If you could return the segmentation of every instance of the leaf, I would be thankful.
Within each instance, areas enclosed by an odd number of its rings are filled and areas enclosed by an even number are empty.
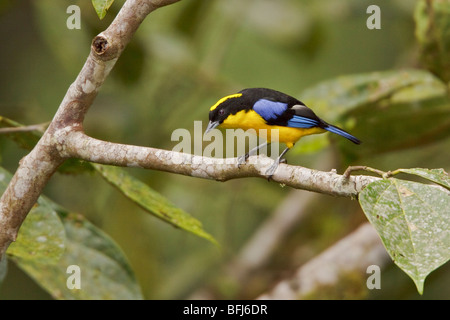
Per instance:
[[[38,205],[31,210],[20,229],[16,243],[11,244],[7,252],[10,257],[22,269],[32,277],[55,298],[64,299],[141,299],[142,295],[131,268],[122,251],[112,239],[80,215],[69,213],[47,198],[41,196],[38,200]],[[67,267],[71,265],[78,265],[81,270],[81,290],[67,288],[66,283],[68,276]],[[0,167],[0,193],[3,193],[12,176],[9,172]],[[7,262],[0,262],[0,274],[6,272],[2,264]]]
[[[64,252],[65,246],[65,235],[63,226],[58,216],[49,204],[48,200],[40,196],[37,204],[32,209],[23,223],[18,233],[17,240],[10,245],[7,251],[7,254],[18,258],[36,261],[43,263],[57,263]],[[8,171],[0,167],[0,195],[4,192],[12,176]]]
[[[354,121],[354,126],[347,128],[351,133],[363,141],[363,146],[357,148],[343,140],[339,145],[346,154],[356,157],[369,157],[375,154],[407,149],[429,144],[450,137],[450,100],[447,95],[445,86],[428,72],[420,71],[402,71],[396,76],[391,72],[378,74],[380,78],[372,83],[363,81],[363,85],[359,87],[353,82],[354,97],[350,92],[345,91],[337,97],[331,99],[329,108],[337,108],[337,110],[348,110],[347,117]],[[345,78],[350,82],[352,78]]]
[[[130,175],[120,168],[109,166],[94,164],[93,165],[104,178],[128,198],[136,203],[144,209],[158,218],[171,224],[176,227],[183,229],[205,239],[217,244],[216,240],[208,233],[203,230],[201,222],[189,215],[181,209],[176,207],[160,194],[152,189],[148,186]]]
[[[318,115],[323,115],[324,120],[342,127],[363,141],[362,147],[356,147],[343,139],[337,139],[342,152],[350,159],[414,147],[430,143],[450,136],[450,100],[447,95],[445,86],[427,71],[415,70],[376,72],[344,76],[321,83],[303,92],[301,96],[304,102],[316,110]]]
[[[104,18],[106,15],[107,11],[111,6],[113,4],[114,0],[92,0],[92,3],[97,14],[99,16],[100,20]]]
[[[430,76],[427,72],[412,70],[405,70],[401,71],[397,71],[375,72],[343,76],[322,82],[302,92],[301,96],[307,105],[311,105],[320,115],[321,111],[327,114],[326,120],[331,122],[334,121],[346,112],[350,111],[358,107],[375,103],[390,97],[395,93],[405,88],[421,82]]]
[[[115,300],[130,299],[142,299],[142,295],[132,270],[122,251],[112,239],[88,221],[82,215],[70,213],[58,207],[58,213],[62,220],[67,236],[66,251],[57,264],[43,264],[38,262],[19,259],[15,259],[17,265],[31,276],[47,291],[54,297],[58,299],[81,299],[100,300],[111,299]],[[67,268],[73,265],[78,266],[80,270],[81,289],[69,289],[67,285],[68,279],[71,275]]]
[[[419,168],[415,168],[411,169],[399,169],[395,171],[416,175],[436,183],[450,190],[450,177],[447,172],[446,173],[444,169],[434,169]]]
[[[364,212],[368,219],[377,231],[390,256],[397,265],[412,278],[416,285],[418,292],[422,295],[425,278],[428,274],[445,263],[450,259],[450,192],[444,189],[430,185],[391,178],[387,180],[378,180],[368,185],[359,195],[359,201]]]
[[[29,213],[19,231],[16,241],[11,244],[6,253],[15,257],[51,264],[57,263],[63,254],[65,249],[65,234],[63,226],[55,211],[44,205],[36,205]],[[39,199],[41,202],[46,200]]]
[[[362,155],[367,156],[426,145],[450,137],[450,112],[448,112],[450,105],[450,101],[444,94],[425,97],[415,97],[416,92],[418,92],[422,89],[417,88],[415,93],[413,90],[409,91],[410,98],[407,100],[392,102],[384,107],[380,106],[369,106],[360,111],[355,117],[358,117],[358,121],[352,133],[363,140],[364,144],[364,148],[352,149]]]

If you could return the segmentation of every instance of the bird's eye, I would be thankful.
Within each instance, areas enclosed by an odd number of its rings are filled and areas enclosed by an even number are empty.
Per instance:
[[[218,113],[220,116],[224,115],[225,112],[224,109],[220,109],[218,112]]]

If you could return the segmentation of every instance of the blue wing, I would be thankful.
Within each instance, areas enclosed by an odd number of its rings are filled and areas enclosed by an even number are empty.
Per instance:
[[[287,125],[288,127],[301,128],[310,128],[319,126],[319,121],[314,119],[309,118],[296,115],[294,115],[291,119],[287,121]]]
[[[343,130],[335,126],[328,124],[316,116],[313,111],[302,104],[292,107],[297,114],[291,115],[287,112],[288,108],[288,104],[286,103],[273,101],[265,99],[260,99],[254,104],[253,109],[256,112],[266,121],[271,124],[285,126],[295,128],[302,128],[306,129],[310,128],[319,127],[336,134],[343,136],[356,144],[361,144],[360,140]]]
[[[288,107],[287,103],[271,101],[266,99],[259,99],[253,106],[253,110],[257,112],[263,119],[267,121],[276,119],[286,111]]]
[[[273,122],[273,120],[278,120],[278,118],[284,114],[288,108],[288,104],[286,103],[273,101],[265,99],[260,99],[254,104],[253,109],[255,111],[265,120],[269,122]],[[314,119],[297,115],[293,115],[292,118],[287,121],[287,126],[297,128],[310,128],[314,127],[319,126],[319,121]]]

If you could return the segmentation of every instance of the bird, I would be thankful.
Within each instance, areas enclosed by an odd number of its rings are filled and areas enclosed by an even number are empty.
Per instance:
[[[250,155],[273,141],[270,129],[278,129],[278,141],[283,143],[287,146],[265,173],[270,178],[272,177],[286,153],[290,150],[299,139],[307,135],[323,133],[328,131],[341,136],[358,145],[362,142],[353,135],[334,125],[328,123],[319,117],[308,107],[304,103],[289,95],[276,90],[265,88],[248,88],[226,96],[217,101],[210,109],[209,116],[209,122],[204,134],[216,128],[233,129],[244,129],[242,130],[254,129],[258,135],[259,129],[266,129],[267,141],[252,149],[245,154],[238,157],[238,166],[244,164]]]

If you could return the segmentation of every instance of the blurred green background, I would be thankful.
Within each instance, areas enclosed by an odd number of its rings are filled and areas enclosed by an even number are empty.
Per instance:
[[[177,143],[171,141],[171,132],[179,127],[193,131],[194,120],[207,121],[209,107],[222,97],[247,87],[270,87],[302,99],[302,93],[323,81],[346,75],[418,67],[418,48],[414,35],[414,0],[369,1],[361,0],[332,1],[292,0],[183,0],[152,13],[144,22],[110,74],[86,117],[85,128],[89,135],[110,141],[169,149]],[[221,183],[148,170],[126,169],[131,173],[165,196],[178,206],[202,221],[204,228],[219,241],[221,249],[190,234],[174,228],[150,216],[94,174],[54,175],[44,194],[73,212],[81,213],[116,240],[128,257],[146,299],[186,299],[198,292],[207,292],[213,298],[253,298],[266,291],[278,280],[346,235],[366,220],[357,202],[323,195],[307,206],[308,215],[286,235],[270,262],[239,283],[227,275],[226,267],[250,237],[292,190],[260,179],[242,179]],[[50,122],[69,86],[73,82],[88,56],[92,38],[108,26],[124,2],[116,0],[104,20],[99,21],[90,1],[0,0],[0,114],[24,124]],[[384,151],[378,140],[381,152],[365,152],[364,145],[343,155],[335,138],[328,144],[329,136],[305,138],[288,157],[288,163],[325,170],[335,168],[341,173],[347,164],[362,164],[386,170],[402,167],[450,168],[450,135],[448,131],[438,137]],[[445,265],[430,275],[425,285],[425,295],[419,296],[407,275],[392,264],[382,270],[382,290],[337,295],[333,298],[406,299],[447,299],[450,295],[450,267]],[[0,289],[0,299],[47,299],[52,298],[11,262],[8,275]],[[14,172],[20,159],[27,153],[8,140],[0,138],[0,158],[2,166]],[[373,136],[390,136],[391,132],[382,132],[396,127],[398,118],[392,123],[386,123],[374,132],[367,132],[360,128],[348,129],[364,142],[373,140]],[[381,7],[381,30],[368,30],[366,9],[372,3]],[[66,7],[76,3],[81,9],[81,30],[68,30]],[[332,123],[338,116],[328,116],[325,109],[318,115]]]

